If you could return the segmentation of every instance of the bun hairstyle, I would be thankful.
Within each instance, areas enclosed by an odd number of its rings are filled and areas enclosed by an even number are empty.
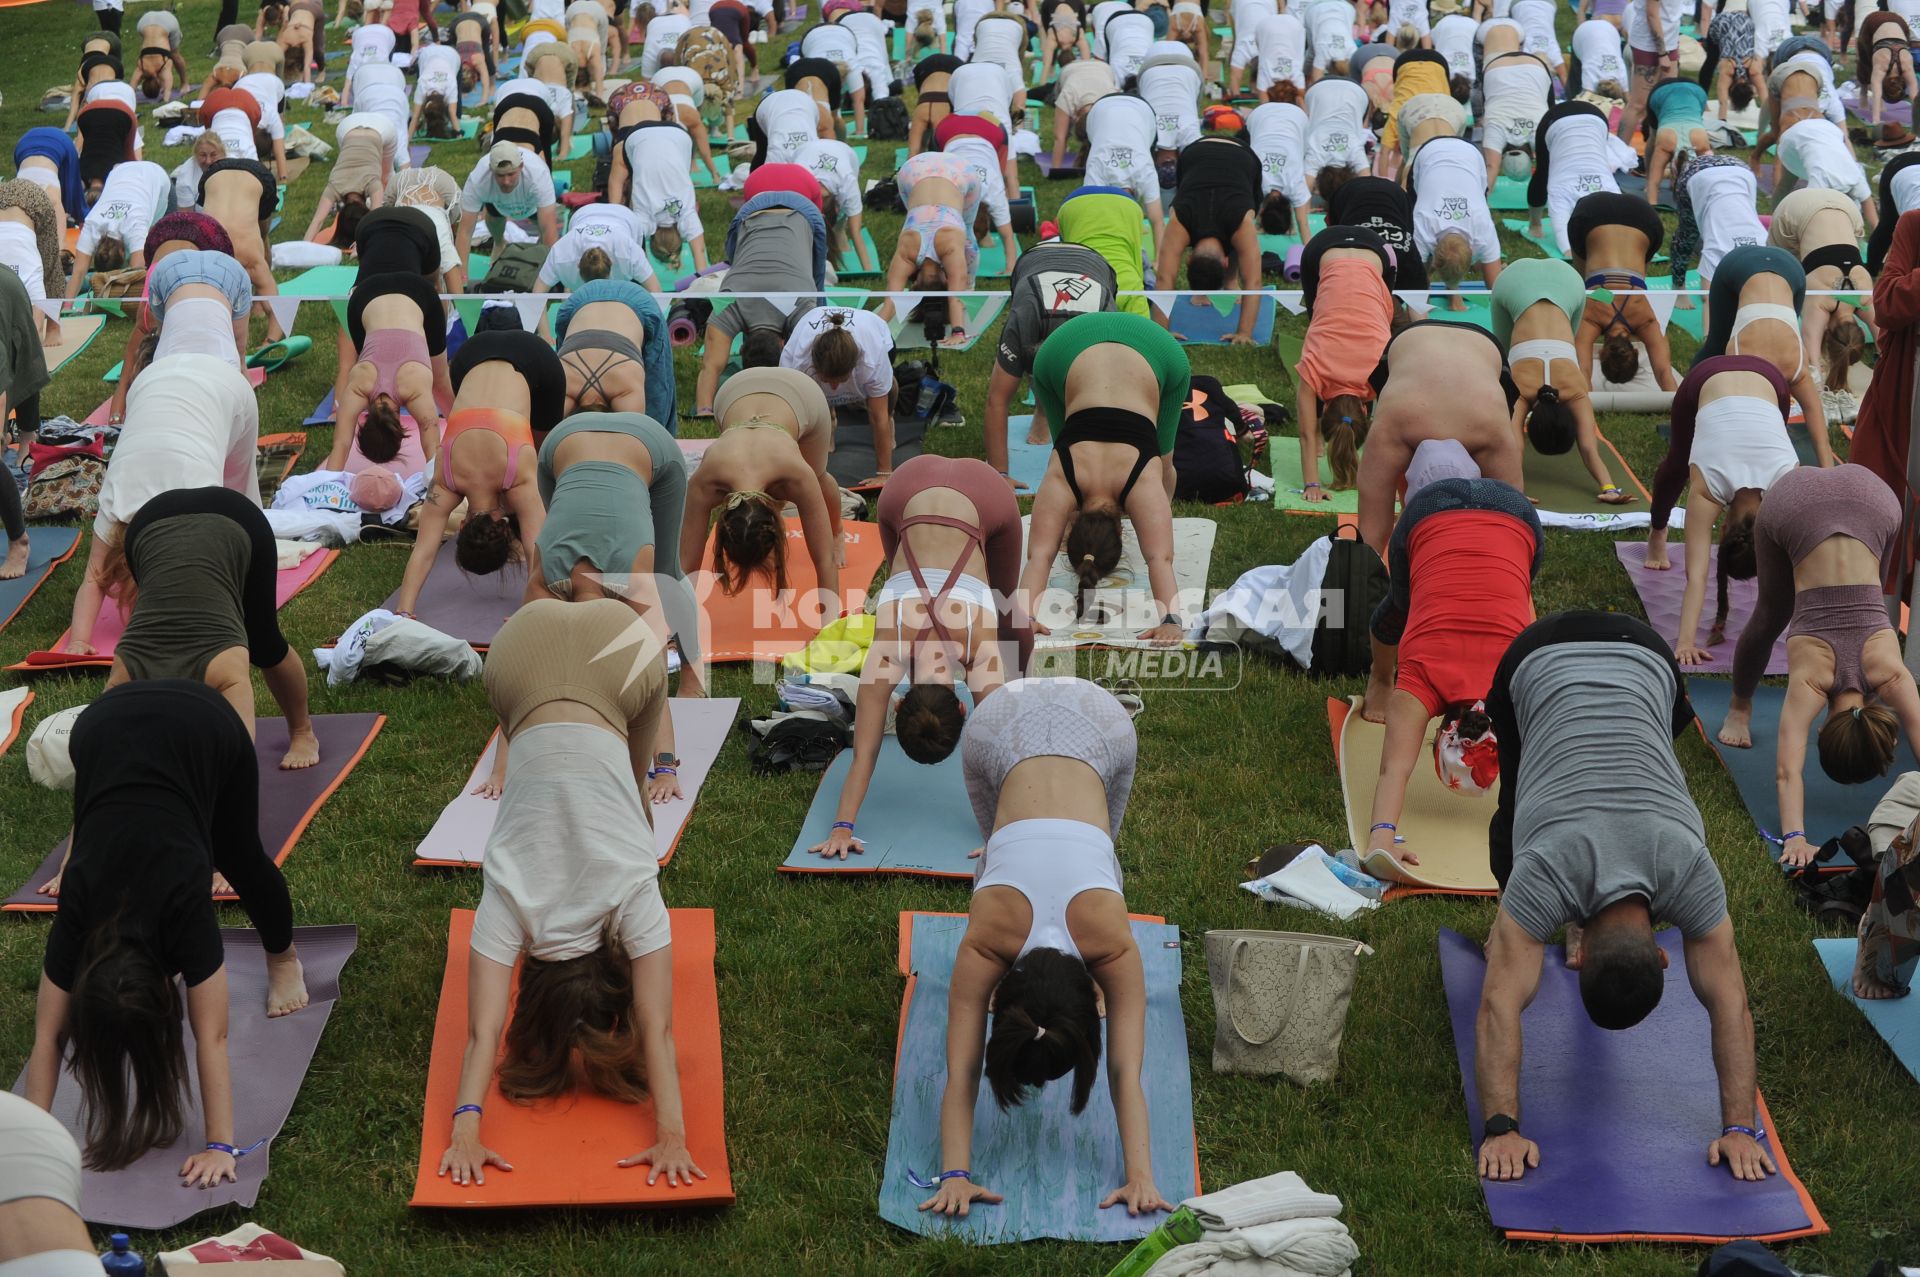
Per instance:
[[[1066,553],[1080,583],[1075,616],[1085,616],[1094,592],[1118,565],[1122,552],[1121,513],[1117,506],[1108,505],[1082,509],[1068,532],[1065,543]]]
[[[861,353],[849,323],[849,313],[841,311],[830,311],[826,317],[827,328],[815,339],[811,351],[811,362],[814,370],[819,376],[836,383],[849,377],[857,366]]]
[[[1449,85],[1450,94],[1458,102],[1464,105],[1469,104],[1472,96],[1473,82],[1463,74],[1455,74],[1450,78]]]
[[[1830,778],[1842,784],[1861,784],[1884,776],[1891,766],[1899,740],[1899,724],[1896,715],[1885,705],[1870,704],[1843,711],[1831,711],[1817,736],[1817,751],[1822,768]]]
[[[1420,38],[1418,31],[1412,24],[1403,24],[1396,33],[1394,39],[1394,45],[1398,50],[1405,51],[1411,50],[1417,46]]]
[[[915,49],[928,49],[935,43],[936,29],[933,13],[923,9],[917,14],[912,33],[912,42]]]
[[[994,993],[992,1021],[985,1051],[984,1073],[1000,1110],[1023,1104],[1028,1090],[1073,1073],[1072,1114],[1084,1111],[1097,1076],[1101,1049],[1100,1024],[1093,980],[1083,961],[1058,949],[1041,947],[1024,954],[1002,978]]]
[[[1527,419],[1527,437],[1537,452],[1549,456],[1563,455],[1573,447],[1577,439],[1578,427],[1572,408],[1561,400],[1557,389],[1550,384],[1541,385]]]
[[[1716,634],[1723,634],[1728,614],[1730,601],[1727,583],[1729,579],[1751,580],[1757,575],[1757,555],[1754,535],[1755,513],[1748,513],[1736,518],[1729,514],[1729,521],[1722,535],[1717,554],[1717,601],[1713,629]]]
[[[126,1167],[151,1150],[172,1144],[184,1133],[187,1075],[179,986],[146,946],[122,934],[120,913],[87,934],[73,982],[64,1034],[72,1071],[81,1088],[86,1114],[85,1165],[93,1171],[112,1171]]]
[[[585,1084],[593,1092],[630,1103],[644,1099],[648,1091],[643,1055],[631,1019],[632,991],[631,967],[609,926],[602,934],[600,948],[579,957],[555,962],[523,957],[518,995],[505,1034],[505,1051],[496,1077],[503,1096],[520,1104],[563,1094],[572,1086],[576,1059]]]
[[[752,573],[759,570],[769,571],[776,590],[787,590],[785,527],[779,513],[769,501],[754,494],[736,491],[727,499],[716,528],[712,564],[723,594],[734,597],[745,588]]]
[[[1274,235],[1286,235],[1291,233],[1294,219],[1292,203],[1284,192],[1272,191],[1264,197],[1258,209],[1258,221],[1263,234]]]
[[[583,252],[577,264],[578,271],[582,279],[587,281],[607,279],[611,275],[613,263],[610,255],[606,249],[597,246],[588,249]]]
[[[1639,349],[1628,334],[1614,329],[1606,334],[1601,344],[1599,367],[1604,378],[1609,382],[1617,384],[1629,383],[1638,376],[1640,369]]]
[[[356,242],[358,226],[369,210],[367,194],[360,192],[347,192],[340,196],[332,235],[328,242],[334,247],[345,249],[353,247]]]
[[[1347,490],[1356,487],[1359,463],[1359,450],[1364,444],[1371,424],[1367,406],[1359,397],[1351,394],[1341,394],[1328,399],[1322,406],[1321,424],[1327,458],[1332,474],[1331,489]]]
[[[1340,188],[1358,175],[1353,168],[1341,166],[1328,166],[1320,169],[1314,179],[1315,192],[1324,205],[1330,205],[1333,198]]]
[[[385,463],[397,457],[404,439],[404,432],[398,405],[390,395],[384,393],[375,396],[368,405],[357,432],[357,438],[360,450],[367,460],[378,463]]]
[[[1862,361],[1865,351],[1864,333],[1858,323],[1850,319],[1843,321],[1836,320],[1827,327],[1822,340],[1823,380],[1826,389],[1843,390],[1848,387],[1848,374],[1851,367]]]
[[[965,722],[965,710],[953,685],[942,683],[915,683],[900,699],[895,712],[896,736],[903,751],[912,761],[925,765],[937,764],[950,756],[958,744]]]
[[[470,515],[455,538],[455,563],[465,572],[475,575],[490,575],[499,571],[510,562],[518,561],[523,554],[518,517],[498,509]]]

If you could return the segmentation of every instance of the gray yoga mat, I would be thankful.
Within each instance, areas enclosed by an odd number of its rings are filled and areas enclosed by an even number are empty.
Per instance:
[[[938,765],[928,766],[910,761],[892,735],[884,737],[871,783],[856,821],[858,834],[866,849],[843,860],[810,853],[807,849],[826,840],[832,831],[838,801],[853,762],[853,749],[843,749],[825,773],[789,855],[780,867],[782,872],[857,874],[885,873],[972,879],[975,863],[968,855],[984,842],[966,794],[959,749]]]
[[[849,410],[844,407],[838,410],[832,450],[828,458],[828,472],[842,488],[857,488],[876,475],[877,464],[870,420],[866,412],[860,409]],[[925,418],[896,418],[894,422],[894,444],[891,460],[892,467],[896,468],[924,451],[924,439],[929,423]]]
[[[238,1160],[238,1180],[210,1189],[184,1187],[178,1172],[190,1153],[203,1148],[206,1138],[196,1071],[190,1066],[185,1128],[174,1145],[151,1151],[121,1171],[82,1173],[81,1214],[90,1223],[126,1229],[157,1230],[171,1227],[202,1212],[233,1204],[252,1209],[269,1171],[272,1143],[286,1122],[340,991],[340,973],[357,947],[357,926],[296,927],[295,940],[310,995],[309,1006],[291,1015],[270,1020],[263,1014],[267,982],[264,950],[252,928],[222,928],[231,1006],[228,1036],[236,1146],[244,1148],[263,1138],[269,1141]],[[78,1140],[85,1138],[79,1087],[63,1069],[51,1111]],[[193,1061],[194,1041],[190,1025],[184,1034],[187,1059]],[[24,1070],[13,1086],[17,1094],[24,1086]]]
[[[527,567],[524,561],[507,564],[500,572],[485,576],[472,576],[461,570],[454,560],[455,541],[450,539],[443,543],[435,559],[434,570],[421,590],[414,611],[421,622],[484,651],[507,618],[521,605],[527,583]],[[394,608],[398,594],[397,589],[380,606]]]

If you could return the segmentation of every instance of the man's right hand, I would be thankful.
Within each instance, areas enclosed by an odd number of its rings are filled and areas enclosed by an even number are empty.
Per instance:
[[[1496,1181],[1516,1181],[1522,1178],[1526,1170],[1539,1166],[1539,1152],[1537,1144],[1515,1131],[1503,1135],[1486,1138],[1481,1145],[1478,1157],[1478,1169],[1481,1177]]]

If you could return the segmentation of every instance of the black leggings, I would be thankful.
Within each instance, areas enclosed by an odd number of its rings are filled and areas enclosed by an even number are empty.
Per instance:
[[[127,559],[138,585],[139,541],[145,529],[164,519],[193,515],[218,515],[232,520],[247,534],[250,544],[250,556],[241,599],[243,621],[251,665],[264,670],[280,663],[291,650],[277,623],[277,554],[273,532],[261,508],[243,495],[220,486],[172,490],[150,499],[128,524],[123,543]]]
[[[1892,192],[1892,180],[1897,173],[1920,163],[1920,152],[1907,152],[1896,157],[1883,168],[1878,179],[1879,221],[1869,238],[1866,264],[1870,273],[1877,277],[1892,244],[1894,232],[1900,213]]]
[[[100,29],[117,33],[121,32],[124,13],[122,8],[114,7],[97,9],[96,15]],[[225,0],[230,4],[236,4],[238,0]]]

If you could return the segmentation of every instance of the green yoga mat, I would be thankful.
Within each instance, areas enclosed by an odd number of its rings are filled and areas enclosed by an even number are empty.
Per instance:
[[[1706,299],[1702,297],[1694,297],[1690,299],[1694,304],[1692,309],[1684,310],[1676,307],[1668,322],[1668,328],[1677,328],[1698,341],[1704,340],[1705,325],[1707,316]],[[1648,286],[1650,290],[1660,289],[1664,290],[1673,288],[1671,276],[1657,278],[1649,277]]]
[[[967,320],[965,341],[957,345],[943,346],[943,350],[970,350],[980,341],[989,325],[998,318],[1008,296],[1004,293],[988,296],[979,296],[962,299]],[[921,325],[909,318],[909,312],[897,308],[895,317],[890,325],[896,346],[903,349],[920,348],[925,349],[927,345]]]
[[[1524,451],[1523,469],[1526,492],[1542,510],[1566,514],[1619,514],[1645,511],[1647,498],[1637,478],[1603,436],[1600,442],[1601,455],[1617,483],[1638,499],[1626,505],[1609,505],[1596,499],[1597,485],[1586,469],[1576,448],[1556,456],[1546,456],[1529,446]]]
[[[468,116],[460,120],[460,138],[442,138],[421,134],[412,135],[411,144],[431,145],[458,140],[471,140],[475,138],[481,123],[480,117]]]
[[[706,190],[717,189],[718,184],[703,165],[698,165],[692,173],[692,184],[696,190]],[[730,158],[725,153],[715,153],[714,163],[723,180],[731,175],[732,167]]]
[[[1543,218],[1543,232],[1537,236],[1530,232],[1528,221],[1524,218],[1503,218],[1500,223],[1508,231],[1514,233],[1540,249],[1549,257],[1565,260],[1567,255],[1560,251],[1552,228]]]
[[[1472,324],[1492,332],[1490,293],[1482,290],[1467,293],[1464,297],[1467,309],[1463,311],[1449,309],[1450,298],[1445,296],[1435,296],[1430,299],[1431,312],[1427,318],[1440,321]]]
[[[1528,182],[1507,177],[1502,175],[1497,180],[1489,199],[1490,209],[1501,212],[1524,211],[1529,207],[1527,196]]]
[[[850,245],[835,263],[836,276],[842,280],[858,278],[877,279],[883,276],[889,258],[881,252],[870,231],[863,227],[860,237],[874,260],[874,267],[870,270],[861,266],[857,254]]]
[[[331,307],[341,328],[345,330],[347,305],[344,298],[352,289],[358,274],[358,265],[343,264],[331,266],[312,267],[279,286],[280,295],[298,297],[337,297]]]

